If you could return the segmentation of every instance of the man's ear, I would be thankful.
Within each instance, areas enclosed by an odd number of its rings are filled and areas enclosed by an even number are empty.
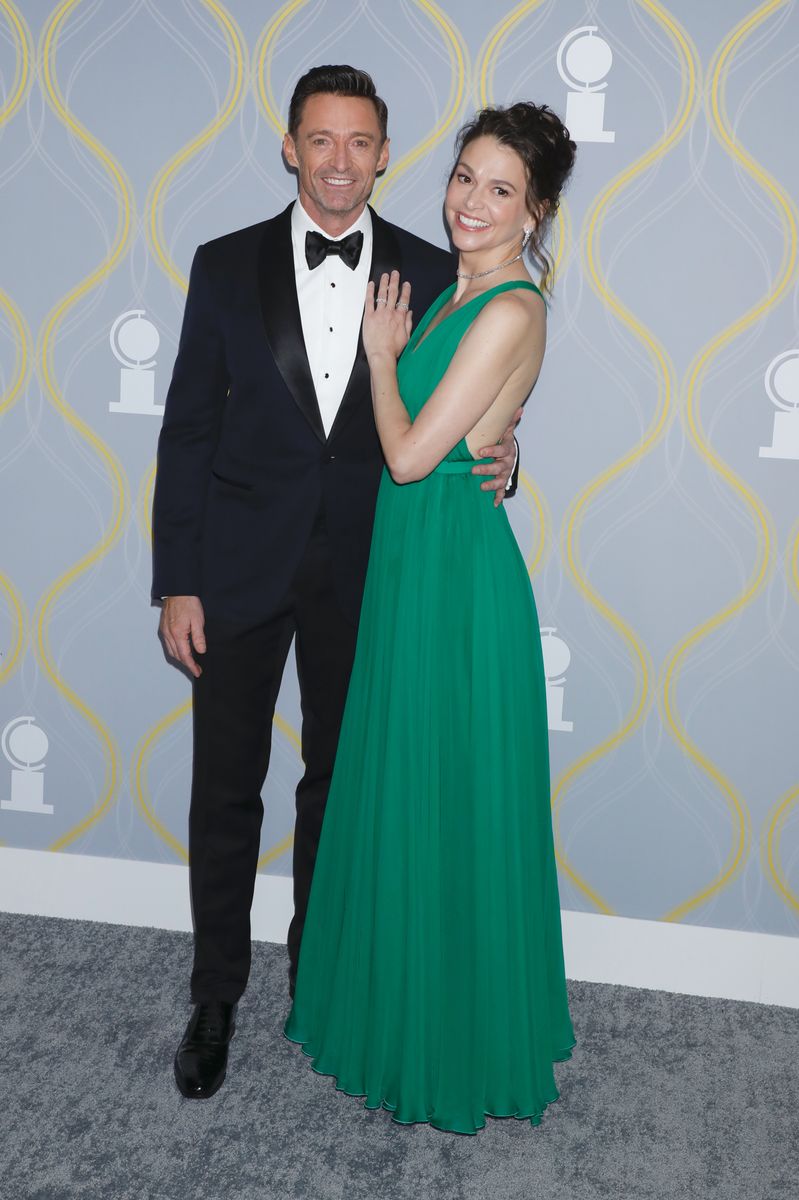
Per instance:
[[[381,149],[376,169],[379,172],[383,171],[387,166],[389,159],[390,139],[387,137],[384,142]]]
[[[285,133],[283,140],[282,149],[283,155],[290,166],[297,168],[299,167],[294,140],[289,133]]]

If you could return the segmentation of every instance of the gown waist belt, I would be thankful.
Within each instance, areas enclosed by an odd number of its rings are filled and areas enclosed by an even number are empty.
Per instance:
[[[451,474],[457,474],[470,472],[475,465],[479,463],[491,462],[491,459],[469,459],[471,460],[453,461],[444,460],[434,469],[434,473]]]

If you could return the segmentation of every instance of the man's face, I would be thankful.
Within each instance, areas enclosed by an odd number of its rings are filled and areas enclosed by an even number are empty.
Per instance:
[[[375,105],[368,99],[322,93],[312,96],[305,102],[295,139],[286,133],[283,145],[286,160],[298,170],[300,199],[311,218],[333,237],[356,221],[371,194],[377,172],[385,168],[389,154],[389,140],[382,141]]]

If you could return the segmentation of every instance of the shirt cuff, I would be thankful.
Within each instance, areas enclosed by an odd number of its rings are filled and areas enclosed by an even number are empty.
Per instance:
[[[519,446],[514,438],[514,448],[515,450],[513,467],[507,482],[505,489],[506,493],[511,487],[518,462],[519,456]]]

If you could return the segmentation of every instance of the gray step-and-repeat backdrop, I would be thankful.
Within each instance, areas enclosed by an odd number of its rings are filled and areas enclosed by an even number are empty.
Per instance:
[[[389,104],[393,159],[373,198],[381,213],[443,246],[441,203],[455,130],[478,105],[524,98],[546,101],[564,116],[579,146],[577,169],[552,240],[559,267],[546,364],[520,429],[524,483],[509,509],[536,591],[548,679],[554,815],[564,908],[794,934],[799,914],[799,504],[799,331],[797,327],[796,92],[799,16],[795,3],[607,1],[407,0],[227,0],[0,0],[0,506],[0,842],[7,846],[165,862],[184,862],[191,737],[188,684],[163,658],[148,597],[154,450],[181,321],[188,267],[197,243],[273,214],[294,195],[294,181],[281,162],[280,141],[292,83],[310,65],[344,60],[369,69]],[[291,670],[280,695],[263,835],[262,870],[289,874],[294,786],[299,774],[297,686]]]

